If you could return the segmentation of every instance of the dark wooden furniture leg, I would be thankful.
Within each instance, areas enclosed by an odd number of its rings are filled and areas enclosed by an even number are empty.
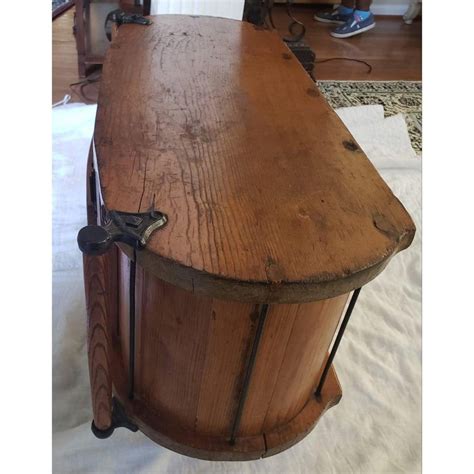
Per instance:
[[[77,52],[78,60],[78,73],[81,78],[85,78],[87,74],[87,70],[85,60],[85,42],[84,19],[84,0],[76,0],[76,10],[74,14],[74,19],[73,32],[75,37],[76,43]]]
[[[150,15],[151,7],[151,0],[144,0],[143,5],[143,15],[146,16]]]

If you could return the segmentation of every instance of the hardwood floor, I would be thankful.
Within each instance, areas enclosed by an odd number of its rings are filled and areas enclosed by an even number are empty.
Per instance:
[[[335,57],[345,57],[363,60],[369,63],[373,68],[371,73],[367,74],[368,66],[355,62],[339,60],[317,64],[315,70],[315,78],[324,80],[421,80],[422,74],[422,24],[420,19],[414,21],[412,25],[406,25],[401,17],[387,16],[376,16],[376,27],[372,30],[363,34],[347,39],[335,39],[329,33],[334,26],[313,21],[314,12],[322,7],[309,8],[300,6],[295,12],[295,17],[306,25],[307,30],[305,39],[316,53],[317,61]],[[286,34],[286,27],[288,23],[284,10],[280,9],[275,17],[276,25],[281,34]]]
[[[421,64],[422,28],[421,20],[415,20],[412,25],[406,25],[400,17],[392,17],[376,16],[376,28],[366,33],[349,39],[335,39],[328,34],[332,26],[315,22],[312,18],[315,11],[321,7],[298,6],[294,8],[294,16],[305,24],[307,31],[305,39],[315,52],[318,61],[334,57],[345,57],[364,60],[371,64],[374,70],[367,75],[367,66],[356,62],[339,60],[316,64],[315,77],[322,80],[421,80],[422,74]],[[74,9],[70,9],[53,21],[52,36],[53,102],[61,100],[66,93],[71,93],[69,84],[80,81],[77,70],[77,57],[74,37],[72,32]],[[287,34],[288,19],[284,8],[276,6],[274,14],[275,23],[282,36]],[[97,96],[97,84],[92,84],[83,91],[92,99]],[[81,101],[77,95],[73,94],[73,101]]]
[[[72,7],[52,22],[52,97],[53,103],[62,99],[65,94],[70,94],[69,84],[76,82],[80,80],[78,73],[76,46],[75,39],[72,32],[74,11]],[[79,101],[78,96],[73,96],[73,101]]]

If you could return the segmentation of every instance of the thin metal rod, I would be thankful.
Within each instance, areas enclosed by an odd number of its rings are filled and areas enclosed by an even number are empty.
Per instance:
[[[135,361],[135,291],[136,269],[136,251],[134,250],[133,258],[130,262],[129,294],[129,386],[128,397],[131,401],[134,397],[134,383]]]
[[[237,410],[232,429],[231,435],[229,443],[234,446],[237,432],[238,432],[243,411],[244,405],[246,400],[251,377],[254,366],[259,344],[263,330],[265,321],[268,311],[269,304],[263,304],[260,309],[256,331],[250,356],[245,373]]]
[[[340,328],[337,335],[324,369],[322,374],[317,388],[315,392],[315,396],[319,398],[321,394],[324,384],[336,353],[348,322],[354,308],[361,289],[360,287],[354,291]]]

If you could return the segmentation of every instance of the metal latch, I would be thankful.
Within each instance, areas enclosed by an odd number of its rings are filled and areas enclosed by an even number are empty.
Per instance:
[[[102,255],[109,249],[114,242],[122,242],[136,249],[144,248],[152,232],[165,226],[168,220],[166,215],[159,211],[154,211],[143,213],[130,213],[115,211],[107,211],[105,222],[103,226],[91,225],[82,228],[79,232],[77,238],[78,246],[83,253],[90,255]]]
[[[151,20],[141,15],[137,14],[133,14],[127,13],[121,9],[117,9],[110,12],[106,17],[104,26],[107,38],[111,42],[111,24],[115,23],[119,26],[125,24],[137,24],[147,26],[153,23]]]

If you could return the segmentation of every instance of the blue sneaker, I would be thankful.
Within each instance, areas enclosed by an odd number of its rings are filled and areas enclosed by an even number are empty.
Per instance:
[[[354,36],[362,33],[371,29],[375,27],[376,23],[375,22],[374,16],[371,12],[366,19],[362,19],[357,13],[354,13],[344,24],[336,28],[330,33],[333,37],[340,38],[346,38]]]
[[[313,18],[317,21],[324,23],[339,24],[343,24],[347,22],[352,16],[352,12],[350,9],[350,13],[346,14],[341,13],[340,8],[336,7],[331,11],[324,11],[316,13]]]

